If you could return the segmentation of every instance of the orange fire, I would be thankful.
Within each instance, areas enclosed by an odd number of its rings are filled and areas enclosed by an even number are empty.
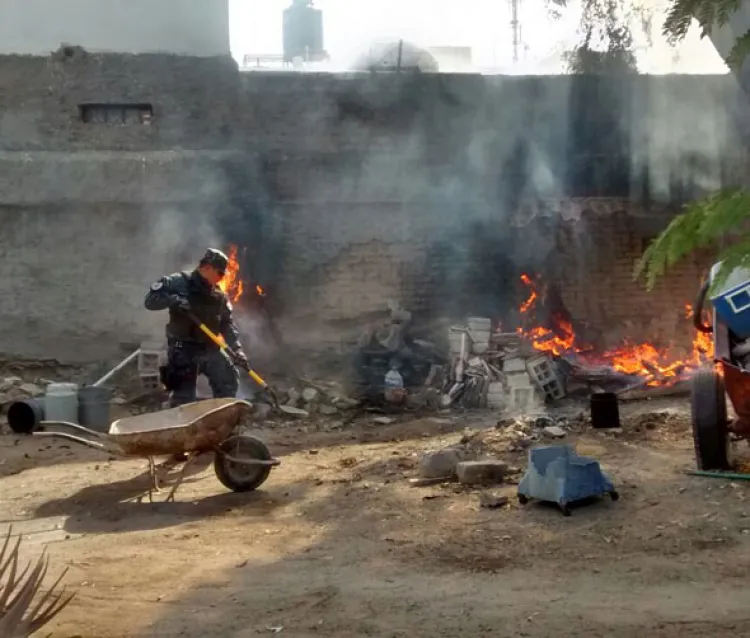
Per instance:
[[[244,287],[243,282],[239,277],[238,247],[235,245],[230,245],[228,255],[229,262],[223,279],[219,283],[219,287],[230,299],[235,304],[242,296]]]
[[[654,344],[625,342],[618,348],[598,354],[593,352],[590,346],[578,342],[572,325],[563,318],[552,316],[554,329],[549,329],[538,326],[517,329],[525,337],[536,350],[558,356],[575,354],[580,361],[592,365],[607,365],[624,374],[640,376],[648,385],[657,386],[666,384],[688,371],[702,366],[711,361],[713,357],[713,344],[711,336],[697,331],[694,338],[690,355],[686,357],[671,346],[659,349]],[[535,322],[533,310],[540,297],[539,287],[528,275],[522,274],[521,281],[530,288],[529,295],[519,308],[527,324]],[[692,306],[685,305],[686,318],[692,318]]]

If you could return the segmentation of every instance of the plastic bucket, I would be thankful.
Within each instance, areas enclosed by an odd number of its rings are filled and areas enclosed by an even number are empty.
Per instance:
[[[78,419],[78,385],[71,383],[52,383],[47,386],[44,399],[44,406],[45,420],[49,421],[66,422],[76,423]]]
[[[38,429],[41,422],[45,419],[44,399],[28,399],[11,403],[7,411],[7,418],[9,426],[15,434],[30,434]]]
[[[112,388],[89,386],[81,388],[78,392],[78,400],[79,406],[78,411],[79,423],[84,426],[97,431],[108,432],[110,425],[110,412],[112,393]]]
[[[618,398],[616,394],[612,393],[597,393],[591,395],[590,402],[590,410],[592,427],[596,429],[619,428],[620,422]]]

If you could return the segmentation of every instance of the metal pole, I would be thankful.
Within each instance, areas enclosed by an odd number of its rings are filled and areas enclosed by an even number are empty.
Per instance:
[[[140,347],[139,349],[135,351],[93,384],[94,387],[98,387],[107,381],[118,372],[132,361],[137,358],[141,351]]]
[[[510,0],[511,6],[512,18],[511,22],[512,30],[513,58],[513,62],[518,62],[519,58],[520,36],[520,29],[518,17],[518,6],[519,0]]]

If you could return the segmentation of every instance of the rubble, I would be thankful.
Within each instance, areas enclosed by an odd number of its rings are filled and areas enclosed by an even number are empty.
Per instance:
[[[45,390],[40,386],[34,383],[26,382],[19,377],[12,376],[0,379],[0,406],[5,406],[16,401],[39,397],[43,395]]]
[[[503,507],[509,503],[509,497],[502,495],[496,495],[490,492],[480,492],[479,497],[479,503],[481,508],[487,508],[494,509]]]
[[[564,438],[567,433],[563,428],[556,426],[548,426],[544,427],[542,431],[545,436],[552,438]]]
[[[443,407],[456,406],[468,408],[488,408],[529,413],[541,410],[545,401],[559,400],[565,396],[565,386],[563,377],[554,360],[545,354],[541,354],[524,342],[522,336],[516,333],[491,333],[491,319],[473,317],[468,319],[465,326],[450,326],[448,339],[452,364],[444,371],[435,371],[434,377],[443,376],[441,403]]]

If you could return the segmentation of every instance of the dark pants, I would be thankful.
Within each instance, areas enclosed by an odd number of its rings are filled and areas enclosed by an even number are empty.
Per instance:
[[[196,385],[199,374],[205,375],[209,382],[214,398],[228,398],[236,396],[239,385],[239,376],[237,370],[223,353],[217,348],[183,342],[169,342],[168,347],[167,387],[171,392],[170,406],[174,407],[196,401]]]

